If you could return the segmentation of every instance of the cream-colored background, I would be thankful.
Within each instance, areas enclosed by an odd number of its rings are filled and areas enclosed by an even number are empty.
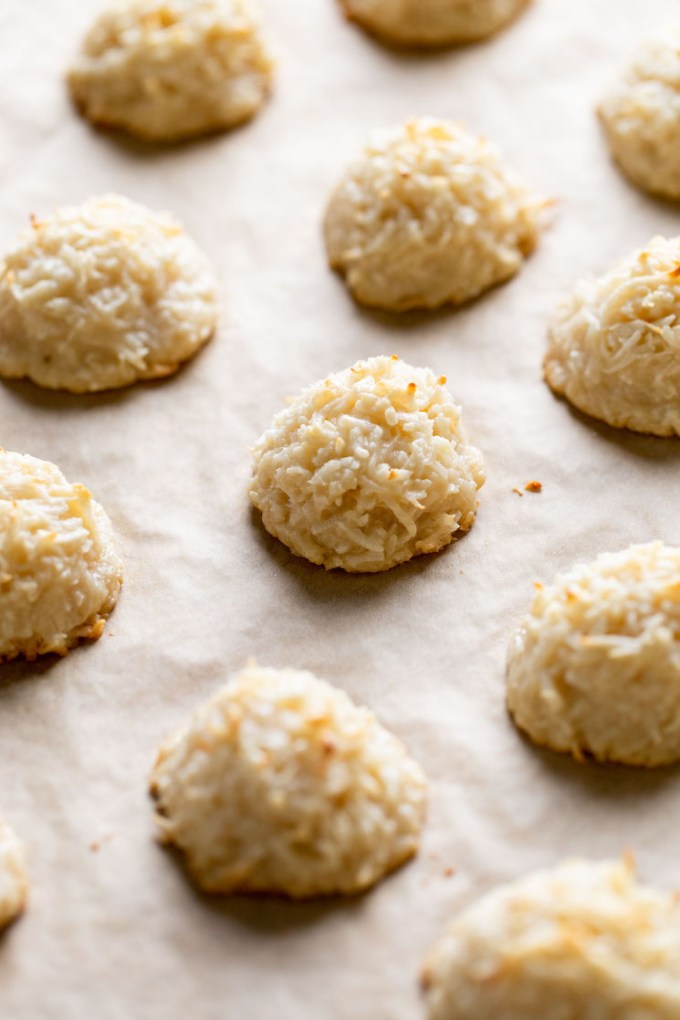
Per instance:
[[[56,461],[70,478],[87,484],[113,517],[126,563],[125,591],[103,639],[61,661],[4,667],[0,675],[0,804],[27,843],[32,881],[30,911],[0,943],[0,1015],[15,1020],[281,1020],[415,1020],[422,1015],[416,979],[420,960],[451,914],[489,886],[570,854],[602,856],[633,848],[646,879],[679,886],[680,773],[586,767],[534,750],[519,738],[503,711],[503,662],[508,635],[532,594],[532,583],[581,558],[653,537],[680,543],[680,443],[620,434],[578,416],[553,398],[539,379],[546,317],[577,275],[600,270],[657,231],[679,232],[680,212],[633,191],[609,163],[591,108],[608,76],[639,37],[674,14],[675,0],[542,0],[497,40],[461,51],[417,57],[390,54],[343,21],[333,0],[269,0],[268,13],[280,60],[275,97],[255,122],[234,134],[154,153],[91,131],[68,107],[61,73],[99,0],[2,0],[0,7],[0,246],[9,246],[29,215],[112,188],[177,214],[213,258],[221,283],[223,321],[214,342],[174,380],[94,397],[52,395],[26,384],[0,385],[0,444]],[[327,905],[208,900],[195,895],[171,857],[155,845],[146,781],[158,741],[233,670],[254,654],[265,664],[311,668],[372,706],[406,741],[432,778],[431,809],[420,858],[361,900]],[[247,509],[248,447],[288,395],[325,373],[385,351],[445,373],[464,408],[469,435],[485,452],[488,476],[475,529],[449,551],[378,577],[330,575],[296,560],[262,531]],[[536,187],[560,200],[555,224],[520,277],[459,312],[391,319],[357,310],[325,264],[318,226],[327,192],[371,128],[420,112],[457,117],[496,140]],[[511,492],[534,477],[545,485],[541,496]]]

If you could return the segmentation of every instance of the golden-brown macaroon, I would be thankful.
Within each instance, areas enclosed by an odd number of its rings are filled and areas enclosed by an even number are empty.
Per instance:
[[[655,542],[601,555],[592,562],[578,564],[536,591],[530,609],[511,640],[507,672],[508,707],[517,725],[540,745],[581,758],[587,753],[599,760],[642,766],[666,765],[680,760],[680,549]]]
[[[21,915],[25,907],[28,893],[28,881],[26,871],[24,849],[14,831],[4,820],[0,818],[0,931],[9,925]]]
[[[310,386],[278,414],[253,449],[254,466],[249,499],[261,512],[265,528],[296,554],[328,569],[339,568],[351,572],[384,571],[417,555],[436,552],[473,526],[478,505],[477,492],[485,478],[481,453],[467,442],[461,424],[461,412],[446,388],[446,377],[436,377],[429,368],[415,368],[393,356],[363,360]]]
[[[569,861],[550,871],[541,871],[493,890],[461,913],[453,922],[426,962],[423,974],[429,1020],[644,1020],[676,1020],[680,1014],[680,903],[677,896],[636,882],[631,863],[581,861]]]
[[[448,46],[480,40],[494,34],[506,26],[526,7],[530,0],[340,0],[348,17],[391,44],[402,46],[427,47]]]
[[[84,393],[125,386],[136,381],[168,376],[200,349],[213,335],[217,317],[215,278],[205,256],[173,217],[153,211],[124,197],[112,194],[90,199],[78,207],[62,207],[43,219],[36,219],[0,264],[0,377],[27,378],[44,387]]]
[[[271,87],[273,65],[254,0],[118,0],[103,11],[90,29],[68,74],[68,83],[75,103],[85,117],[96,124],[120,129],[146,140],[158,142],[174,142],[209,132],[231,128],[255,116],[267,97]]]
[[[236,673],[216,696],[198,708],[187,726],[162,746],[150,782],[163,839],[182,850],[189,872],[198,886],[210,893],[271,893],[298,899],[361,892],[416,854],[425,811],[426,783],[423,772],[396,737],[383,728],[368,709],[357,707],[342,691],[306,672],[251,667]]]
[[[426,117],[410,119],[402,127],[377,133],[348,169],[332,194],[325,213],[324,232],[329,264],[343,276],[353,296],[361,304],[395,312],[467,302],[514,275],[535,247],[545,205],[503,162],[494,146],[455,123]]]
[[[97,639],[103,632],[105,621],[116,603],[122,583],[122,564],[115,550],[111,525],[106,513],[82,485],[69,483],[54,464],[21,454],[0,450],[0,592],[3,600],[0,618],[0,662],[22,656],[33,660],[38,654],[55,653],[63,655],[82,639]]]
[[[570,296],[559,307],[550,325],[548,348],[544,363],[545,379],[554,392],[565,397],[578,409],[612,426],[660,436],[680,435],[680,238],[655,237],[644,247],[620,262],[602,276],[579,281]]]
[[[680,27],[674,27],[645,42],[640,48],[626,69],[599,105],[598,112],[613,157],[629,179],[644,190],[674,200],[680,199]]]

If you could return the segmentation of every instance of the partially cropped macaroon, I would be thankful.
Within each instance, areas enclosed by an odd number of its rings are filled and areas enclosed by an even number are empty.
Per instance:
[[[115,548],[111,523],[105,512],[83,485],[69,483],[54,464],[26,455],[0,450],[0,593],[2,600],[0,619],[0,662],[22,656],[30,660],[48,652],[64,655],[81,640],[99,638],[103,632],[106,619],[114,608],[122,583],[122,565]]]
[[[588,278],[578,282],[571,296],[560,305],[550,325],[548,348],[544,363],[544,378],[556,394],[564,396],[579,410],[612,426],[660,436],[680,435],[680,238],[655,237],[642,249],[635,252],[599,278]]]
[[[514,275],[535,247],[546,204],[504,162],[494,146],[456,123],[426,117],[411,119],[396,129],[376,133],[359,157],[351,164],[331,196],[325,215],[324,232],[329,264],[343,276],[354,298],[361,304],[395,312],[462,304]]]
[[[349,572],[374,572],[388,569],[419,554],[436,552],[473,526],[478,503],[477,492],[485,478],[481,453],[467,442],[461,423],[461,412],[446,387],[446,377],[436,377],[429,368],[416,368],[394,357],[382,356],[359,362],[308,387],[281,412],[254,446],[250,500],[261,511],[264,527],[294,553],[328,569],[339,568]]]
[[[629,179],[642,189],[669,199],[680,200],[680,27],[674,27],[644,43],[597,108],[613,157]]]
[[[441,47],[477,41],[492,35],[504,28],[527,6],[530,0],[340,0],[347,16],[375,35],[394,45],[412,47]]]
[[[171,375],[212,337],[218,319],[215,277],[204,254],[171,215],[155,212],[122,196],[111,194],[90,199],[80,206],[60,208],[44,219],[32,218],[30,227],[0,263],[0,376],[12,379],[27,378],[44,387],[84,394]]]
[[[157,142],[175,142],[210,132],[229,129],[255,116],[271,90],[273,63],[263,32],[259,11],[254,0],[118,0],[102,12],[85,37],[80,51],[67,75],[72,98],[83,115],[97,125],[119,129],[145,140]]]
[[[0,817],[0,932],[20,916],[25,908],[28,892],[28,882],[26,870],[24,849],[13,829]]]
[[[488,893],[457,917],[430,956],[423,973],[428,1020],[631,1020],[676,1020],[680,1013],[680,903],[677,896],[636,882],[631,863],[576,861],[567,862],[552,870],[541,871]]]
[[[370,887],[416,854],[426,805],[426,781],[422,769],[408,754],[398,739],[381,726],[370,710],[356,706],[345,693],[307,672],[250,667],[236,674],[215,697],[198,708],[187,726],[161,747],[150,782],[163,840],[182,850],[189,871],[197,886],[210,893],[267,893],[296,899],[358,893]]]
[[[528,613],[511,640],[507,671],[507,705],[518,727],[540,745],[571,754],[580,760],[587,754],[598,760],[648,767],[667,765],[680,760],[680,549],[656,542],[598,556],[593,562],[578,564],[546,586],[539,585]]]

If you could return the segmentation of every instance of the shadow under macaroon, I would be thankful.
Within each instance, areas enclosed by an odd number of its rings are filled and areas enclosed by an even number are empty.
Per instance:
[[[259,510],[250,506],[250,525],[258,543],[267,553],[283,573],[317,602],[340,602],[344,600],[370,599],[374,600],[390,590],[394,584],[402,584],[423,574],[437,561],[448,555],[455,555],[452,549],[474,529],[474,525],[467,531],[456,532],[449,543],[437,552],[421,554],[388,569],[372,572],[349,572],[339,568],[328,569],[293,553],[284,543],[270,534],[265,527]]]
[[[364,304],[353,297],[341,272],[329,267],[346,293],[347,301],[354,305],[358,315],[385,329],[398,333],[416,333],[430,326],[434,327],[441,323],[450,323],[455,318],[463,321],[468,315],[472,316],[482,302],[493,298],[493,293],[508,288],[514,283],[520,283],[522,267],[513,275],[492,285],[475,296],[459,303],[450,302],[435,308],[412,308],[402,311],[391,311],[375,306]]]
[[[39,656],[33,660],[29,660],[19,657],[6,662],[0,662],[0,706],[2,701],[3,693],[14,685],[19,684],[23,685],[32,680],[40,680],[46,677],[65,657],[52,653]],[[88,645],[93,642],[83,642]],[[72,649],[70,655],[77,649]]]
[[[441,62],[453,55],[483,48],[497,38],[510,32],[530,11],[533,6],[533,0],[526,0],[524,7],[516,12],[510,19],[491,32],[472,38],[455,41],[433,42],[411,42],[401,41],[364,24],[347,10],[342,0],[336,0],[341,16],[355,32],[361,35],[376,48],[383,51],[385,55],[392,58],[392,62],[406,66],[411,65],[419,66],[425,61],[431,63],[438,58]]]
[[[667,461],[672,462],[680,460],[680,443],[677,436],[661,436],[635,431],[625,427],[615,427],[578,409],[567,397],[550,390],[555,401],[562,404],[575,421],[608,444],[616,446],[635,457],[655,461]]]
[[[64,412],[82,411],[86,412],[94,408],[123,405],[145,391],[152,392],[167,385],[189,373],[193,365],[197,363],[206,350],[217,338],[217,329],[211,336],[193,353],[165,374],[150,378],[134,380],[121,386],[85,392],[74,392],[64,389],[44,387],[26,377],[19,379],[0,378],[0,383],[11,395],[32,408],[59,413]]]
[[[206,893],[199,889],[193,882],[185,867],[183,851],[172,845],[159,844],[158,849],[181,878],[187,896],[211,914],[225,922],[231,922],[266,936],[274,936],[291,930],[302,929],[321,923],[331,915],[343,915],[351,917],[359,914],[377,886],[387,884],[404,868],[412,863],[413,857],[395,868],[372,887],[353,894],[320,895],[303,899],[294,899],[279,893]]]
[[[76,102],[71,99],[71,105],[91,135],[120,150],[131,159],[149,162],[158,159],[162,159],[169,153],[179,153],[183,150],[191,150],[194,154],[198,151],[211,151],[232,135],[236,135],[248,128],[256,118],[249,116],[227,128],[217,126],[187,136],[165,140],[156,140],[143,138],[114,124],[103,121],[91,121]],[[258,116],[265,115],[263,109]]]
[[[518,727],[508,710],[507,718],[518,739],[527,751],[540,761],[541,765],[557,781],[577,789],[580,796],[592,801],[618,802],[633,805],[636,801],[646,802],[657,793],[661,794],[671,784],[676,783],[680,793],[680,762],[665,766],[643,766],[599,761],[584,751],[580,760],[567,752],[557,751],[537,743]]]

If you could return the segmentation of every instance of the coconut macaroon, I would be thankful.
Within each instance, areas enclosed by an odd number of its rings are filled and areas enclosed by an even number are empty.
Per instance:
[[[570,861],[550,871],[539,872],[488,893],[457,917],[428,959],[423,973],[429,1020],[585,1020],[631,1020],[648,1016],[660,1020],[676,1020],[680,1013],[680,903],[677,896],[637,883],[630,863]]]
[[[657,542],[601,555],[591,563],[580,564],[560,575],[549,585],[538,587],[529,612],[512,639],[509,650],[507,676],[508,707],[517,725],[537,743],[581,758],[587,753],[599,760],[644,766],[660,766],[680,760],[680,550]]]
[[[117,128],[144,139],[157,142],[173,142],[209,132],[231,128],[253,117],[263,104],[271,88],[273,65],[262,31],[259,15],[252,0],[119,0],[102,12],[84,39],[80,53],[67,74],[71,95],[82,114],[95,124]]]
[[[210,893],[271,893],[296,898],[359,893],[416,854],[425,811],[426,783],[422,770],[396,738],[382,727],[369,710],[355,706],[346,694],[306,672],[252,667],[237,673],[215,697],[198,708],[189,723],[160,749],[151,781],[163,840],[183,850],[188,870],[198,886]]]
[[[119,195],[91,198],[81,206],[61,208],[45,219],[32,218],[31,226],[0,264],[0,377],[27,378],[44,387],[82,393],[124,386],[137,381],[168,376],[208,341],[214,332],[217,316],[215,277],[204,255],[171,215],[156,213]]]
[[[613,426],[661,436],[680,435],[680,236],[670,239],[655,237],[642,249],[636,252],[599,278],[580,280],[569,298],[560,305],[550,327],[548,349],[544,364],[545,379],[556,394],[564,396],[578,409]]]
[[[340,0],[348,17],[390,43],[402,46],[431,47],[453,45],[483,39],[502,29],[524,9],[531,0]]]
[[[680,27],[669,29],[662,35],[645,43],[599,106],[598,111],[613,157],[627,176],[642,189],[670,199],[680,199]]]
[[[0,930],[6,927],[20,916],[25,907],[28,891],[28,881],[26,871],[24,850],[14,830],[0,817]]]
[[[467,443],[461,425],[461,412],[445,387],[446,377],[436,377],[429,368],[415,368],[395,357],[380,357],[360,362],[307,388],[275,417],[272,425],[255,444],[250,499],[261,512],[265,528],[296,554],[328,569],[341,568],[352,573],[386,570],[417,555],[436,552],[474,525],[478,491],[485,479],[481,453]]]
[[[122,584],[122,566],[114,547],[111,524],[105,512],[82,485],[69,483],[54,464],[28,456],[0,450],[0,592],[2,599],[0,618],[0,662],[23,656],[31,660],[43,653],[65,654],[82,639],[96,639],[103,633],[105,620],[115,605]]]
[[[352,163],[332,195],[325,214],[324,231],[329,264],[343,275],[354,298],[361,303],[394,312],[464,303],[514,275],[535,246],[545,204],[503,162],[494,146],[455,123],[418,117],[393,130],[377,133],[358,159]]]

